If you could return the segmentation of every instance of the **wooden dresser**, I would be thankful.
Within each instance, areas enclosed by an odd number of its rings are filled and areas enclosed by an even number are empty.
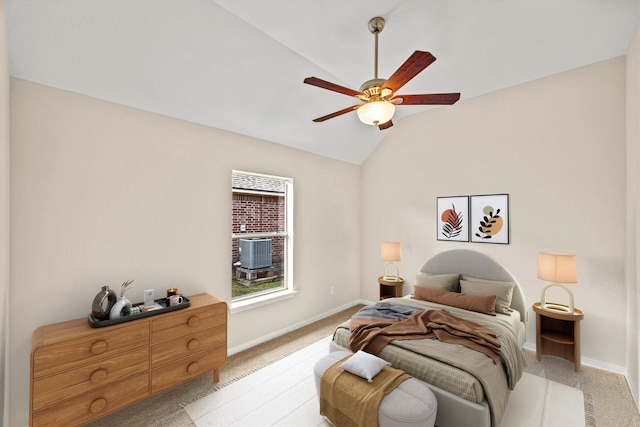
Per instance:
[[[35,330],[32,337],[30,388],[30,426],[68,426],[84,424],[213,370],[213,381],[219,381],[219,369],[226,362],[227,342],[227,304],[205,293],[190,297],[191,307],[101,328],[91,328],[85,318],[43,326]]]

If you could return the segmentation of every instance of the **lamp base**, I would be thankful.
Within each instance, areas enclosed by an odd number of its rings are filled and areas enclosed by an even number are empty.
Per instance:
[[[399,272],[399,270],[397,266],[394,262],[387,262],[385,266],[383,277],[383,279],[387,281],[396,282],[400,281]],[[390,275],[388,272],[389,267],[393,267],[395,270],[395,275]]]
[[[558,312],[572,314],[574,313],[574,307],[573,294],[567,287],[562,284],[556,283],[548,283],[543,289],[541,293],[541,301],[540,303],[541,309],[552,312]],[[546,291],[551,287],[559,287],[563,289],[567,293],[569,301],[569,305],[565,305],[553,303],[546,303]]]

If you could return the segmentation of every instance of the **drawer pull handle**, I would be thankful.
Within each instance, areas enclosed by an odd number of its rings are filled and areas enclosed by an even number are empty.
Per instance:
[[[103,381],[107,376],[107,371],[104,369],[98,369],[92,373],[90,377],[90,381],[95,384]]]
[[[107,344],[105,341],[101,340],[97,341],[91,345],[90,350],[91,354],[97,355],[103,353],[107,348]]]
[[[199,318],[195,316],[193,316],[189,318],[187,323],[188,325],[188,326],[192,327],[196,326],[199,322]]]
[[[197,372],[199,368],[199,366],[197,362],[193,362],[187,366],[187,371],[189,374],[193,374]]]
[[[91,403],[89,409],[91,413],[96,413],[101,411],[105,408],[107,403],[105,399],[103,398],[98,398]]]
[[[197,339],[193,339],[188,342],[187,346],[189,350],[194,350],[198,348],[199,346],[199,340]]]

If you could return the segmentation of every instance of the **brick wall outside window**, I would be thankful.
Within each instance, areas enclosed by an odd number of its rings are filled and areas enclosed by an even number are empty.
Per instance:
[[[285,204],[284,197],[265,195],[242,194],[234,193],[232,207],[233,211],[232,220],[232,232],[236,234],[279,231],[284,231],[285,223]],[[284,262],[284,237],[272,237],[273,263],[280,263]],[[232,250],[232,262],[235,263],[239,261],[238,245],[238,240],[234,238]],[[242,224],[247,228],[242,231]]]

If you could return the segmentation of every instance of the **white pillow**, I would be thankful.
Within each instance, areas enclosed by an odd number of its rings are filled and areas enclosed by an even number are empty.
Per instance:
[[[372,354],[359,350],[347,360],[338,367],[359,376],[365,379],[369,382],[373,382],[373,378],[386,366],[392,365],[390,363]]]

